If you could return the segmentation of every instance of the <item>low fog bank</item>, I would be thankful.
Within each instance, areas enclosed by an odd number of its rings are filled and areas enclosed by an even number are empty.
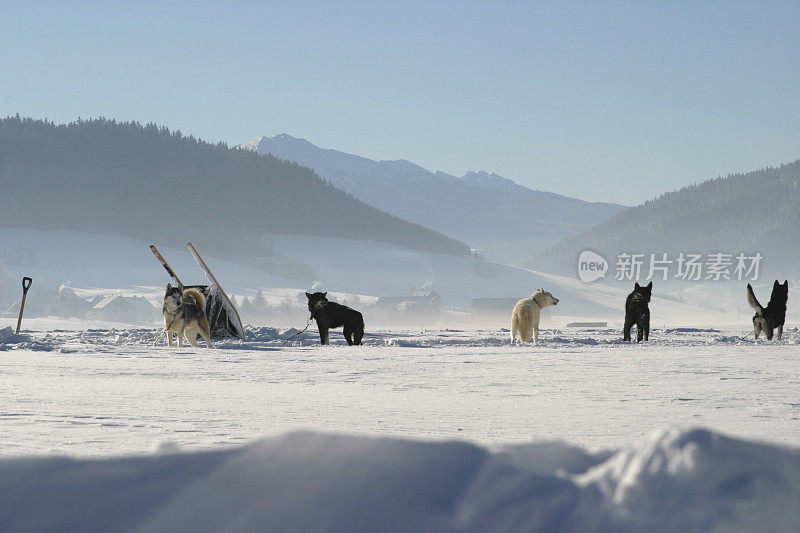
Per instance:
[[[302,327],[308,318],[304,291],[328,291],[330,299],[362,310],[368,327],[471,328],[508,328],[514,302],[543,287],[560,300],[558,306],[544,310],[541,323],[545,327],[619,325],[623,321],[627,284],[585,283],[577,279],[492,263],[476,257],[462,257],[414,251],[382,243],[302,236],[272,235],[275,247],[285,256],[313,267],[316,280],[304,286],[299,281],[208,255],[207,261],[228,294],[235,300],[245,324]],[[26,317],[49,316],[145,325],[158,323],[164,287],[170,280],[148,248],[149,243],[125,237],[65,231],[42,231],[0,227],[0,312],[15,317],[21,296],[19,281],[23,275],[35,279],[26,304]],[[651,308],[653,324],[668,326],[749,324],[752,313],[745,300],[745,283],[656,283]],[[185,250],[162,247],[161,252],[185,284],[207,283],[199,267]],[[764,280],[753,284],[762,303],[768,301],[771,284]],[[791,296],[798,284],[790,280],[789,321],[797,320],[800,314],[792,309]]]

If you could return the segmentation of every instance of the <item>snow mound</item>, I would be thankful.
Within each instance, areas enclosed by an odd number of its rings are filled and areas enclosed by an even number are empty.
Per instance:
[[[800,451],[740,440],[703,430],[668,430],[617,452],[593,453],[560,442],[543,442],[491,451],[465,442],[428,442],[301,432],[264,439],[243,447],[192,453],[173,453],[105,459],[28,458],[0,460],[0,530],[7,531],[310,531],[677,531],[794,531],[800,520]]]
[[[13,348],[41,349],[39,343],[32,343],[30,335],[24,334],[15,334],[11,326],[0,328],[0,351],[4,351]]]
[[[796,531],[800,523],[800,450],[740,440],[702,429],[683,430],[671,429],[639,442],[579,478],[584,485],[598,487],[608,503],[622,522],[633,528],[651,528],[659,524],[660,531]]]
[[[11,326],[8,326],[0,329],[0,343],[5,343],[9,344],[22,342],[30,340],[30,336],[23,334],[15,334]]]

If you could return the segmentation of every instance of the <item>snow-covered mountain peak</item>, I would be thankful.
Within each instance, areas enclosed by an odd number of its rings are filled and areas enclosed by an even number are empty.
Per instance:
[[[285,133],[281,133],[270,137],[260,137],[260,142],[266,144],[267,141],[278,142],[288,144],[293,144],[317,147],[304,138],[297,138]]]
[[[281,133],[270,137],[266,136],[261,136],[249,142],[239,145],[240,149],[259,151],[264,150],[276,145],[287,147],[293,147],[318,148],[305,139],[297,138],[285,133]]]
[[[285,133],[281,133],[270,137],[266,136],[261,136],[250,142],[239,145],[239,148],[253,150],[261,154],[271,154],[282,159],[291,159],[296,156],[314,156],[318,157],[324,155],[327,157],[335,157],[339,159],[366,159],[357,156],[331,149],[322,148],[303,138],[298,138]]]
[[[261,136],[253,140],[246,143],[241,144],[237,146],[240,149],[248,150],[253,151],[257,151],[259,144],[267,137]]]
[[[487,189],[502,191],[513,191],[522,187],[512,180],[501,176],[493,172],[482,171],[470,171],[460,178],[462,183],[476,187]]]

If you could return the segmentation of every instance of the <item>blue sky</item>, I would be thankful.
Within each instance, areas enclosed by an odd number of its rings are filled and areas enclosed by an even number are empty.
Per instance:
[[[411,2],[58,2],[0,2],[0,115],[19,114],[62,122],[96,116],[158,123],[210,141],[237,144],[259,136],[285,132],[323,146],[378,159],[407,159],[430,169],[460,175],[469,170],[491,170],[526,185],[591,200],[639,203],[664,191],[715,176],[788,162],[800,157],[800,2],[637,2],[633,3]]]

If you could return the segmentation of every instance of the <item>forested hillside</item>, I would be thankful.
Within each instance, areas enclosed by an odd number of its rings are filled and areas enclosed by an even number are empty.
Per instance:
[[[387,242],[414,249],[460,255],[469,253],[468,245],[376,209],[321,180],[312,170],[271,157],[234,149],[222,143],[214,145],[157,125],[101,119],[81,120],[65,125],[18,117],[0,119],[0,222],[2,226],[41,229],[66,229],[124,235],[176,246],[191,240],[202,243],[207,250],[235,256],[269,252],[268,233],[331,236]]]
[[[672,192],[619,213],[607,221],[588,230],[576,237],[565,240],[528,262],[529,267],[554,272],[575,272],[578,255],[585,249],[597,251],[613,262],[612,256],[622,252],[647,253],[718,253],[760,252],[764,256],[763,266],[767,275],[789,277],[800,273],[800,160],[782,166],[713,179]]]

